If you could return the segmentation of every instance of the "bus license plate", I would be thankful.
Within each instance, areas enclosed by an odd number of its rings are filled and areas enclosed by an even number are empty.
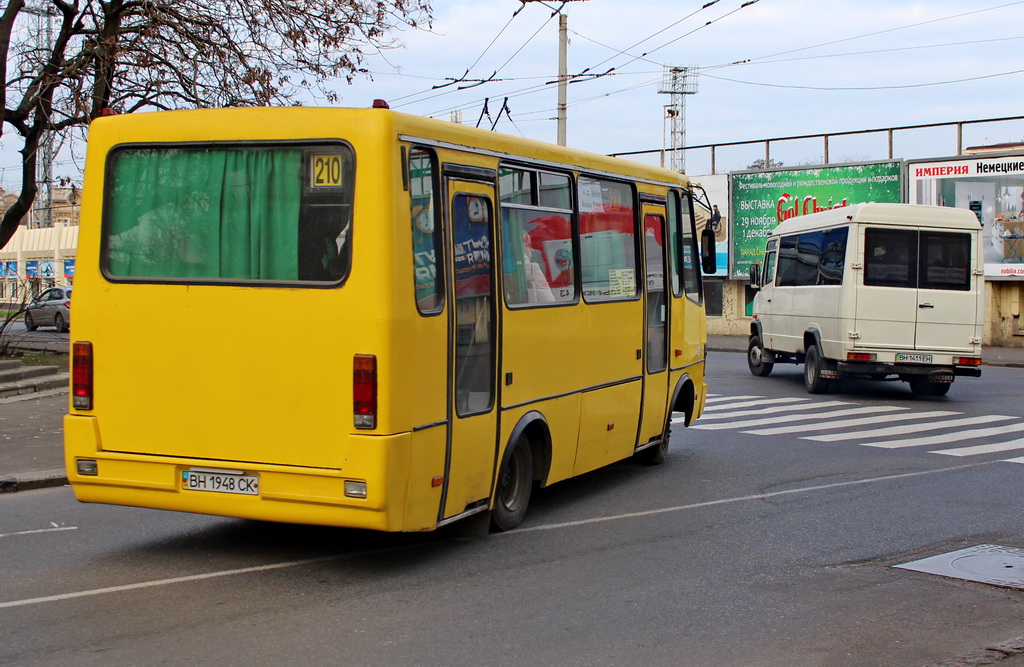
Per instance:
[[[183,470],[182,475],[182,490],[200,491],[235,494],[259,496],[259,476],[202,470]]]
[[[932,363],[933,359],[933,355],[896,353],[895,362],[923,363],[928,364]]]

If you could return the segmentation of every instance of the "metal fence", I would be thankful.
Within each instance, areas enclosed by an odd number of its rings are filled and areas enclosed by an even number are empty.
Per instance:
[[[917,125],[865,130],[689,146],[681,149],[685,157],[685,172],[692,175],[722,174],[753,169],[783,167],[800,167],[900,159],[939,158],[960,155],[978,150],[998,150],[1000,146],[1016,149],[1024,144],[1024,115],[999,118]],[[616,153],[612,155],[668,167],[672,164],[671,151],[666,149]]]

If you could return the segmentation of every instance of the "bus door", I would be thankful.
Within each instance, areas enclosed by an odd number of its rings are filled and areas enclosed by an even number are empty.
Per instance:
[[[448,444],[442,520],[486,504],[490,494],[496,455],[497,428],[496,391],[496,343],[497,331],[494,274],[494,185],[475,180],[464,180],[449,176],[446,180],[446,189],[449,238],[452,261],[448,263],[451,287],[449,317]]]
[[[645,295],[644,383],[642,417],[639,441],[640,445],[659,438],[665,428],[669,375],[667,371],[669,322],[669,300],[666,285],[666,250],[668,237],[665,222],[666,218],[664,206],[644,204],[644,227]]]

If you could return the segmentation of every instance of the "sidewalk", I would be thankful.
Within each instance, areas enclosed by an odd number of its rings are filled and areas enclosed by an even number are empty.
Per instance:
[[[7,492],[62,485],[66,483],[64,467],[62,433],[62,418],[68,411],[68,394],[66,388],[0,399],[0,492]],[[1003,348],[987,347],[983,349],[984,366],[1007,366],[1024,368],[1024,348]],[[709,335],[708,349],[712,357],[717,353],[746,353],[747,337],[743,335]]]

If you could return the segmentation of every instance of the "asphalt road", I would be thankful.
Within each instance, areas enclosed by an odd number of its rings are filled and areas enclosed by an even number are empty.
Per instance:
[[[290,526],[76,503],[67,488],[0,495],[0,664],[259,664],[286,663],[378,665],[922,665],[952,658],[1024,634],[1024,591],[893,568],[898,564],[982,543],[1024,548],[1024,465],[1013,460],[1024,452],[997,446],[1024,436],[1019,396],[1024,370],[991,368],[979,379],[959,379],[945,398],[919,400],[901,383],[852,383],[840,392],[813,397],[804,392],[799,367],[778,367],[770,378],[750,377],[742,354],[717,354],[711,359],[712,410],[691,429],[677,425],[667,464],[651,468],[622,463],[536,493],[522,528],[482,538],[456,529],[421,535],[388,535],[312,527]],[[855,436],[857,432],[905,425],[935,427],[896,435]],[[875,420],[868,424],[835,426],[852,419]],[[800,426],[802,431],[752,433]],[[937,437],[926,445],[911,439]]]

